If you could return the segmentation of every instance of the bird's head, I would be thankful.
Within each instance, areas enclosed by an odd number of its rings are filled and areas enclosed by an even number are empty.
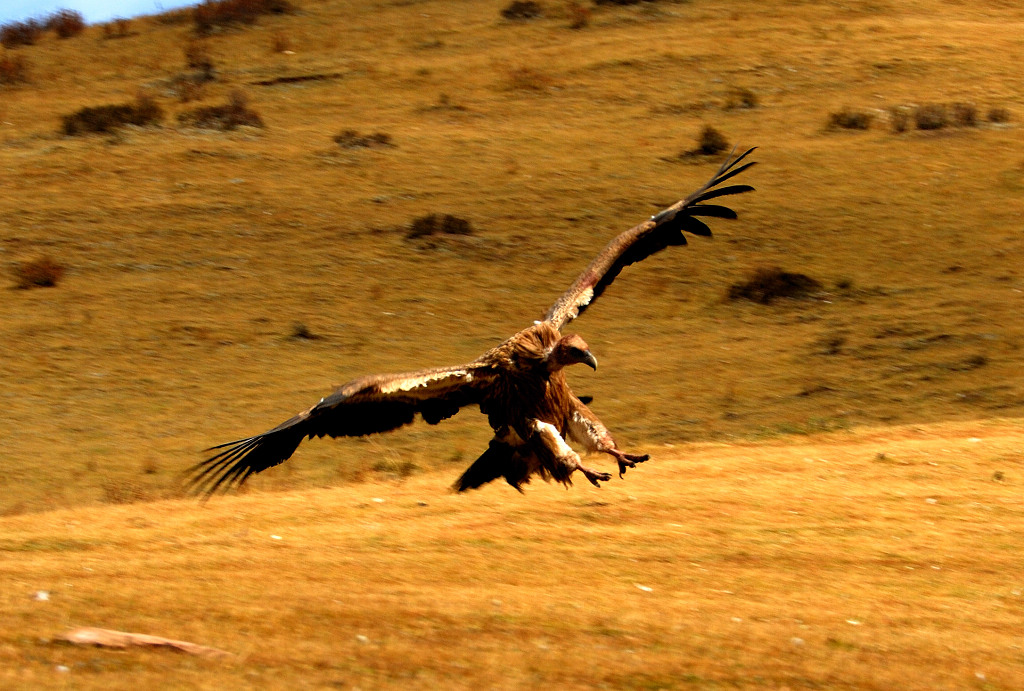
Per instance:
[[[586,342],[578,335],[570,334],[560,338],[548,355],[546,360],[548,371],[553,372],[573,364],[582,363],[596,370],[597,366],[597,361]]]

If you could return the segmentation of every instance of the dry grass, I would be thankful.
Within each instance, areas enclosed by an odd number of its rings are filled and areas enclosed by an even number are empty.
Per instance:
[[[0,611],[7,623],[0,635],[0,683],[6,688],[41,688],[66,683],[80,689],[179,687],[496,688],[700,688],[1015,689],[1024,682],[1019,624],[1024,608],[1021,553],[1024,548],[1024,427],[1013,421],[880,429],[793,441],[652,448],[655,459],[604,488],[532,486],[524,497],[501,485],[458,497],[444,492],[451,475],[431,472],[398,482],[216,499],[205,505],[179,501],[59,511],[0,520]],[[80,624],[162,635],[228,650],[237,657],[223,663],[166,652],[83,650],[49,641]]]
[[[3,91],[0,116],[0,264],[51,255],[75,270],[56,290],[8,290],[0,302],[4,537],[2,673],[7,686],[298,686],[303,679],[374,686],[701,686],[1018,687],[1019,557],[1019,440],[988,453],[960,421],[1024,415],[1024,283],[1020,271],[1024,181],[1019,124],[913,132],[899,139],[880,126],[852,136],[829,136],[821,127],[833,105],[958,102],[1022,112],[1018,69],[1012,61],[1024,12],[1008,3],[757,3],[746,0],[593,7],[585,30],[569,31],[565,14],[512,24],[497,16],[502,3],[324,1],[208,37],[218,76],[196,98],[217,107],[236,89],[249,93],[269,127],[211,131],[179,126],[173,84],[192,17],[181,13],[132,21],[132,34],[114,41],[42,39],[14,50],[32,63],[32,85]],[[354,376],[467,361],[538,317],[611,237],[704,183],[718,158],[662,159],[685,148],[708,120],[740,146],[757,144],[759,165],[741,177],[759,190],[736,200],[739,222],[713,222],[716,235],[629,268],[574,328],[592,345],[602,369],[569,374],[626,449],[684,448],[601,492],[534,487],[524,500],[496,487],[458,499],[440,492],[487,445],[487,422],[474,412],[379,438],[306,443],[289,463],[256,479],[252,496],[209,504],[111,502],[174,498],[181,472],[210,445],[270,428]],[[236,666],[214,667],[187,658],[78,651],[39,643],[73,621],[144,631],[230,648],[244,657]],[[94,104],[123,103],[142,87],[167,111],[164,129],[126,128],[116,137],[60,137],[60,115]],[[821,299],[760,304],[722,299],[753,265],[794,268],[828,285]],[[929,446],[874,444],[843,452],[782,446],[790,436],[826,429],[928,423]],[[404,224],[434,209],[473,219],[474,235],[428,253],[404,239]],[[341,128],[390,134],[399,147],[343,150],[330,139]],[[736,83],[759,95],[759,107],[722,109]],[[277,31],[291,37],[294,56],[267,51]],[[40,588],[54,592],[49,606],[24,595]],[[375,483],[417,470],[402,486]],[[517,65],[528,66],[521,89],[512,84]],[[320,338],[290,338],[297,323]],[[53,670],[67,662],[74,680]]]

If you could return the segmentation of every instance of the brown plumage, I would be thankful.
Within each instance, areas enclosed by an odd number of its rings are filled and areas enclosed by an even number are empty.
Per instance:
[[[754,190],[748,185],[717,186],[755,164],[742,162],[752,150],[725,161],[711,180],[691,195],[613,239],[557,301],[544,318],[465,365],[398,374],[368,376],[351,381],[296,416],[262,434],[211,448],[218,453],[191,469],[190,486],[205,494],[244,483],[252,475],[286,461],[305,438],[359,436],[392,430],[411,423],[418,414],[431,425],[453,416],[463,407],[477,404],[495,432],[488,448],[453,485],[460,492],[502,477],[517,490],[534,475],[568,484],[577,469],[596,487],[612,475],[587,467],[565,439],[571,439],[590,451],[606,452],[617,460],[619,475],[649,457],[621,452],[605,426],[569,388],[562,370],[569,365],[586,364],[595,369],[597,363],[583,339],[574,334],[563,335],[559,332],[591,304],[624,268],[672,245],[686,245],[685,232],[708,237],[712,232],[698,217],[737,218],[729,207],[703,203],[715,198]]]

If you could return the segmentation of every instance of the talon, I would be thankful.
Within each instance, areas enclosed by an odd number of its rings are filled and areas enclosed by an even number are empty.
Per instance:
[[[627,468],[635,468],[637,463],[641,463],[649,460],[650,456],[649,454],[645,454],[641,455],[637,454],[626,454],[621,452],[616,454],[615,453],[619,469],[619,477],[622,478]]]
[[[599,481],[609,481],[611,478],[611,474],[592,470],[588,468],[580,467],[579,469],[583,472],[587,479],[596,487],[600,488]]]

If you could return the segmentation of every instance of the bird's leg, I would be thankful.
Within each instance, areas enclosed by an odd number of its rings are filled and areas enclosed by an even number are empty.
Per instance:
[[[627,468],[635,468],[637,463],[641,463],[646,461],[650,458],[649,454],[626,454],[616,448],[612,448],[605,451],[617,459],[620,479],[623,476]]]
[[[577,399],[574,407],[569,426],[572,437],[592,451],[607,453],[615,458],[618,464],[620,479],[624,474],[627,468],[634,468],[636,464],[649,460],[650,455],[627,454],[619,450],[612,436],[608,430],[586,405]]]
[[[542,447],[553,459],[559,467],[558,471],[552,473],[556,479],[566,482],[574,471],[579,470],[593,485],[600,487],[600,481],[607,481],[611,479],[611,474],[598,471],[583,465],[579,456],[565,441],[553,425],[535,419],[534,424],[535,437],[539,439]]]

